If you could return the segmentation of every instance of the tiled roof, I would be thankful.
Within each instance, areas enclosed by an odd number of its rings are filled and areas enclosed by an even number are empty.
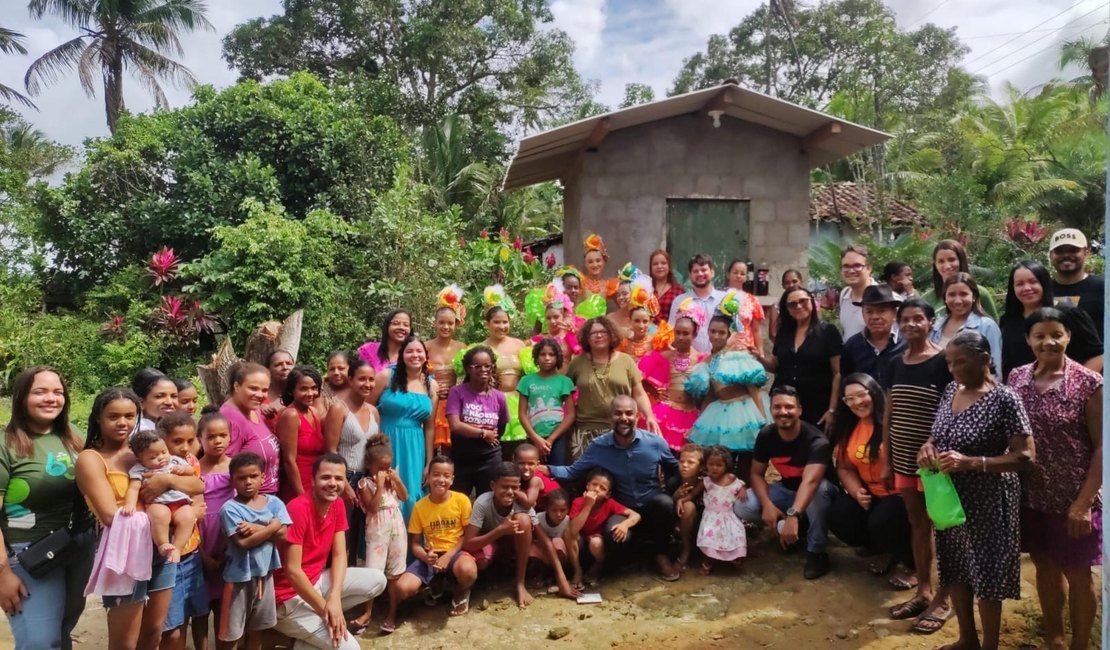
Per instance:
[[[879,204],[874,185],[849,182],[839,182],[814,185],[811,190],[810,219],[834,222],[852,221],[856,222],[869,223],[879,216]],[[909,204],[886,195],[885,200],[887,217],[891,225],[923,225],[928,221],[918,210]]]

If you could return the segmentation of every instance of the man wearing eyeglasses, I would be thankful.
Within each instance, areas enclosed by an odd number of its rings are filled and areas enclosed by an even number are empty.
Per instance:
[[[827,552],[827,514],[838,489],[825,478],[832,464],[832,448],[827,438],[814,426],[801,420],[801,408],[797,392],[793,387],[784,385],[771,390],[771,411],[773,422],[763,427],[758,435],[754,446],[751,470],[751,484],[745,498],[734,503],[733,512],[740,519],[752,522],[762,522],[769,528],[777,529],[780,544],[785,550],[792,547],[801,539],[803,518],[808,526],[806,537],[806,560],[803,574],[806,579],[818,579],[829,571],[829,558]],[[770,464],[782,478],[778,483],[768,483],[765,474]]]
[[[876,283],[872,277],[868,250],[862,246],[850,245],[842,251],[840,262],[841,277],[845,285],[839,296],[839,317],[842,334],[842,340],[846,341],[854,335],[865,330],[865,324],[859,303],[862,299],[865,289]]]

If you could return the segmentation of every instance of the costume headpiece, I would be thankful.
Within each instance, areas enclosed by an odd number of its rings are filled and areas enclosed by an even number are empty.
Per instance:
[[[592,233],[584,240],[584,254],[594,251],[598,251],[606,262],[608,258],[607,250],[601,237],[597,233]]]
[[[620,270],[617,277],[621,283],[630,283],[642,274],[638,268],[630,262],[627,262]]]
[[[483,292],[483,301],[484,309],[488,310],[494,307],[499,307],[504,310],[512,317],[515,313],[515,306],[511,300],[507,295],[502,284],[494,284],[485,288]]]
[[[554,272],[555,277],[561,279],[569,275],[577,278],[581,284],[583,277],[580,271],[574,265],[565,265]]]
[[[463,290],[455,283],[444,288],[437,294],[436,307],[437,311],[444,308],[449,309],[454,312],[456,319],[460,324],[465,321],[466,309],[462,302]]]
[[[647,311],[653,319],[659,315],[660,307],[657,297],[654,295],[651,280],[646,276],[641,274],[632,280],[630,299],[630,310],[643,309]]]
[[[544,296],[543,303],[546,310],[554,307],[569,313],[573,313],[574,309],[574,305],[568,296],[564,293],[561,281],[557,282],[553,282],[548,284],[544,292]]]
[[[724,297],[719,304],[717,308],[717,314],[725,317],[730,320],[730,329],[734,332],[741,332],[744,328],[740,315],[740,301],[736,291],[730,290]]]
[[[679,304],[676,313],[676,321],[681,318],[690,318],[697,326],[699,330],[703,329],[708,318],[703,308],[695,302],[692,297],[684,300]]]

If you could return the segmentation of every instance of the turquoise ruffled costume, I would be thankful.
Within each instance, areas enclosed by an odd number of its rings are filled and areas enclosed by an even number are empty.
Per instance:
[[[688,441],[703,446],[721,445],[734,452],[749,452],[753,449],[756,436],[761,428],[769,422],[764,413],[770,414],[770,405],[765,393],[759,395],[763,408],[762,414],[752,398],[748,394],[728,400],[716,399],[705,407],[695,422],[687,437]],[[718,392],[729,386],[762,386],[768,379],[767,373],[759,362],[746,352],[736,351],[725,351],[713,355],[696,366],[684,386],[684,390],[696,400],[701,400],[711,389]]]

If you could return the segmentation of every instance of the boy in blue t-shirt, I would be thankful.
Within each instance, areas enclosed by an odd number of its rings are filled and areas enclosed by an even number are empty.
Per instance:
[[[230,462],[229,471],[236,496],[225,503],[220,512],[221,527],[229,539],[223,576],[225,582],[217,639],[226,642],[236,642],[247,632],[247,649],[261,648],[261,635],[256,633],[276,625],[276,606],[274,592],[273,571],[280,567],[280,557],[273,542],[284,538],[286,527],[292,522],[284,504],[275,496],[259,494],[264,478],[264,460],[257,454],[247,452],[236,455]]]

